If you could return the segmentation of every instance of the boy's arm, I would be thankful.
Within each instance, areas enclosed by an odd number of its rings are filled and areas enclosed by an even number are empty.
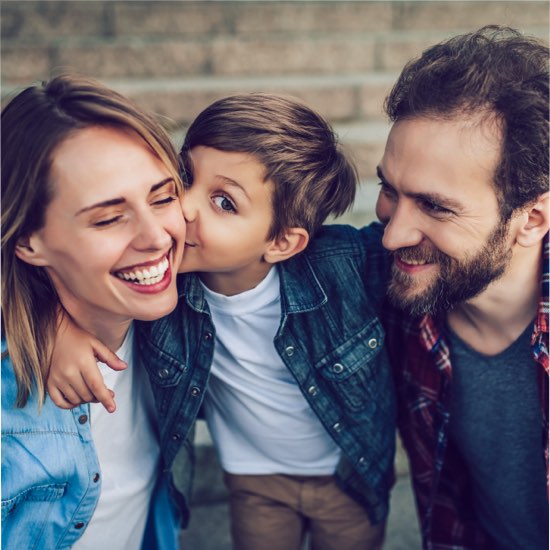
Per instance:
[[[116,408],[113,392],[105,386],[104,381],[96,362],[98,360],[105,363],[114,370],[122,370],[127,367],[126,363],[118,358],[114,353],[101,342],[75,325],[67,314],[63,312],[60,316],[60,321],[56,334],[48,377],[46,383],[47,391],[54,403],[60,408],[69,409],[86,402],[101,402],[108,412],[114,412]]]

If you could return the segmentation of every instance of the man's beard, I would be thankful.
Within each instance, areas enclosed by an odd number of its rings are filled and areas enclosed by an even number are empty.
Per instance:
[[[512,252],[507,243],[507,237],[509,222],[501,221],[492,232],[483,248],[472,257],[461,260],[453,259],[437,249],[426,249],[421,246],[402,248],[392,253],[404,261],[423,261],[439,265],[440,269],[436,277],[425,290],[416,293],[407,291],[415,288],[415,277],[405,273],[393,264],[392,269],[392,276],[388,289],[388,295],[392,303],[412,315],[419,316],[426,314],[434,315],[451,309],[459,303],[477,296],[492,282],[501,277],[510,263]]]

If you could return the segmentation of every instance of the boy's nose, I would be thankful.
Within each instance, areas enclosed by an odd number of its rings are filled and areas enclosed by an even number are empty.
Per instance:
[[[194,194],[190,192],[190,189],[185,191],[185,192],[181,200],[182,209],[184,217],[186,222],[191,222],[195,220],[197,213],[197,209],[196,204],[194,198]]]

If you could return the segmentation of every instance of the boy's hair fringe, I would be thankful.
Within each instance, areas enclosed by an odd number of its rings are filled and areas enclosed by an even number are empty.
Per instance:
[[[291,97],[265,93],[250,93],[227,97],[212,104],[200,113],[189,128],[181,153],[184,177],[192,178],[189,160],[189,151],[198,146],[205,146],[228,152],[249,153],[265,167],[264,181],[270,181],[274,183],[273,202],[273,220],[268,238],[282,237],[286,229],[293,227],[305,228],[311,237],[328,217],[341,215],[353,205],[358,179],[356,168],[343,151],[331,127],[321,116],[298,100]]]

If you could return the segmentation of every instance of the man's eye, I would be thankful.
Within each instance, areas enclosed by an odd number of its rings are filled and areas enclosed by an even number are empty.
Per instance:
[[[236,212],[236,208],[232,201],[228,197],[221,195],[213,198],[214,204],[220,209],[226,212],[230,212],[234,213]]]
[[[378,184],[380,188],[380,193],[390,198],[396,197],[395,196],[395,192],[393,188],[392,188],[384,182],[380,181]]]
[[[420,201],[420,205],[426,212],[439,215],[448,215],[453,213],[452,211],[437,204],[431,201],[427,200]]]

